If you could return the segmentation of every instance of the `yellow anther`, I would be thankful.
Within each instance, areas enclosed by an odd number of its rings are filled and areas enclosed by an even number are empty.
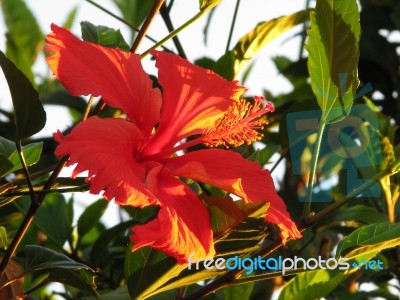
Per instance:
[[[255,97],[253,105],[243,99],[237,100],[230,106],[221,119],[220,119],[212,126],[204,132],[203,140],[206,145],[213,147],[223,145],[228,148],[228,144],[237,147],[245,143],[249,145],[253,142],[261,140],[263,134],[258,131],[263,129],[264,125],[268,123],[265,119],[261,118],[265,113],[275,111],[272,103],[268,102],[265,107],[261,107],[265,97]]]

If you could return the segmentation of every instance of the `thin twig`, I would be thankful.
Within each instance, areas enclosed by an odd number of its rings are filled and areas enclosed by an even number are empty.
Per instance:
[[[162,18],[169,32],[173,32],[175,30],[170,17],[170,9],[164,4],[161,9],[160,12]],[[179,36],[176,36],[172,38],[172,40],[178,52],[179,56],[186,59],[187,57],[182,46],[178,37]]]
[[[16,142],[16,147],[19,157],[22,167],[27,183],[29,189],[31,200],[33,203],[35,200],[35,195],[34,191],[33,186],[29,172],[23,152],[20,139],[17,141]]]
[[[141,31],[136,27],[128,22],[122,18],[116,15],[110,11],[91,0],[85,0],[88,2],[114,18],[126,25],[132,30],[136,32],[137,32]],[[155,43],[157,42],[157,40],[148,35],[145,35],[146,38]],[[164,47],[164,50],[167,51],[171,52],[169,49]]]
[[[228,52],[229,50],[232,37],[236,21],[239,8],[240,4],[240,0],[237,0],[236,4],[232,21],[231,25],[227,42],[225,52]]]
[[[139,32],[134,41],[132,46],[130,50],[132,53],[136,52],[139,46],[150,26],[155,17],[160,10],[161,7],[164,2],[164,0],[156,0],[153,5]]]

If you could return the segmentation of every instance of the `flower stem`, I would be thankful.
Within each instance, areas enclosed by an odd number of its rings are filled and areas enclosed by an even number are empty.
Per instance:
[[[153,5],[138,34],[134,41],[132,46],[130,50],[132,53],[136,52],[139,46],[150,26],[150,25],[154,19],[154,18],[159,11],[164,1],[165,0],[156,0]]]
[[[173,32],[175,30],[170,17],[170,7],[168,7],[164,4],[161,9],[160,12],[162,18],[169,32]],[[172,38],[172,39],[180,57],[184,58],[185,59],[187,58],[184,50],[177,36],[176,36]]]
[[[124,24],[129,27],[132,31],[139,32],[140,30],[133,25],[128,22],[122,18],[116,15],[110,11],[103,7],[91,0],[85,0],[94,6],[98,8],[107,14],[111,16]],[[147,35],[145,35],[146,38],[155,43],[157,42],[157,40]],[[167,49],[165,48],[165,50],[169,50]]]
[[[188,27],[203,16],[208,10],[209,9],[204,9],[202,10],[201,10],[194,16],[182,25],[173,31],[171,32],[160,41],[150,48],[143,53],[141,54],[142,58],[146,57],[150,52],[153,49],[155,49],[161,46],[166,42],[174,37],[182,31]]]
[[[235,25],[237,16],[240,4],[240,0],[237,0],[236,3],[235,9],[231,25],[228,38],[226,47],[225,52],[228,52],[229,50],[230,45],[233,33],[233,32]]]
[[[314,145],[314,148],[311,163],[311,171],[308,182],[307,186],[306,201],[304,205],[302,216],[303,219],[308,217],[308,216],[310,212],[312,199],[313,189],[317,171],[317,167],[320,150],[324,131],[326,124],[325,120],[322,118],[319,125],[317,135],[316,141]]]

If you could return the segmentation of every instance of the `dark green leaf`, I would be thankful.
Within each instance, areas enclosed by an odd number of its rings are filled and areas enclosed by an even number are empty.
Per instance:
[[[235,46],[232,51],[235,57],[235,66],[234,68],[236,76],[243,69],[258,52],[271,41],[288,30],[299,24],[301,24],[308,20],[310,10],[306,10],[261,23],[254,29],[243,36]]]
[[[101,299],[104,300],[129,300],[131,299],[129,295],[129,293],[126,286],[121,286],[114,290],[105,294],[101,294]]]
[[[9,173],[8,171],[13,168],[13,164],[8,160],[8,158],[1,154],[0,155],[0,177],[4,176]]]
[[[129,292],[131,298],[140,299],[153,293],[157,295],[159,287],[166,283],[172,278],[178,275],[186,266],[178,265],[175,259],[168,257],[164,254],[149,247],[144,247],[132,252],[128,247],[125,259],[124,272]]]
[[[212,69],[213,71],[229,81],[233,80],[235,76],[234,63],[235,65],[235,58],[232,52],[228,51],[221,57],[220,57],[214,65]]]
[[[130,220],[125,222],[117,224],[117,225],[102,232],[93,245],[90,253],[91,261],[96,265],[101,265],[103,261],[107,260],[111,252],[110,245],[113,241],[119,237],[124,235],[126,231],[131,229],[130,228],[134,225],[138,223],[134,220]]]
[[[35,61],[38,54],[41,50],[41,46],[44,40],[43,35],[35,18],[23,0],[4,0],[0,1],[4,18],[8,31],[6,35],[7,39],[7,48],[6,53],[9,59],[13,61],[21,71],[25,74],[32,84],[34,84],[34,78],[31,67]]]
[[[356,230],[339,242],[336,252],[336,257],[342,256],[343,257],[351,258],[370,253],[375,253],[385,249],[392,248],[400,245],[400,223],[390,223],[380,223],[368,225],[360,228]]]
[[[254,284],[254,282],[250,282],[245,284],[237,285],[231,285],[224,288],[223,289],[224,296],[224,300],[246,300],[250,299],[251,294],[253,290]]]
[[[323,112],[322,122],[333,122],[342,118],[347,115],[350,111],[352,104],[359,82],[357,74],[357,70],[359,55],[360,24],[358,7],[355,0],[322,0],[317,2],[315,12],[311,12],[311,29],[307,31],[309,39],[306,48],[309,54],[308,61],[308,67],[311,79],[311,85],[314,93]]]
[[[25,272],[30,273],[41,270],[51,271],[56,268],[60,269],[81,270],[79,269],[91,270],[91,268],[84,264],[76,262],[65,255],[54,251],[47,248],[35,245],[27,245],[25,248]]]
[[[0,136],[0,154],[4,155],[6,157],[10,157],[12,153],[16,150],[16,147],[15,142],[8,140],[3,137]]]
[[[34,88],[26,76],[0,51],[0,64],[9,86],[10,91],[14,107],[16,127],[16,139],[19,140],[29,137],[38,132],[43,128],[46,122],[46,114],[40,101],[38,93]]]
[[[42,204],[37,212],[34,220],[34,224],[44,233],[61,249],[69,236],[72,230],[70,222],[68,220],[68,210],[66,202],[63,196],[55,193],[47,195],[45,200]],[[19,202],[19,204],[15,203],[20,210],[25,213],[29,210],[29,203],[25,202]]]
[[[4,226],[0,226],[0,249],[7,249],[8,243],[6,228]]]
[[[82,39],[86,41],[92,42],[100,45],[112,48],[119,48],[122,50],[129,51],[130,49],[129,45],[125,41],[119,29],[117,30],[104,26],[96,26],[86,21],[81,22]]]
[[[78,219],[77,228],[78,232],[79,240],[93,228],[99,221],[101,217],[106,209],[108,205],[108,202],[103,199],[100,199],[88,206]]]
[[[119,9],[123,16],[125,21],[134,26],[138,27],[141,25],[148,14],[155,0],[141,1],[143,0],[113,0],[113,1]]]
[[[356,205],[354,206],[348,207],[335,211],[333,215],[333,219],[339,221],[358,221],[362,222],[366,224],[375,223],[380,223],[387,222],[388,220],[387,216],[384,214],[371,207],[363,205]]]
[[[96,296],[98,295],[96,291],[96,285],[94,281],[94,277],[92,273],[85,269],[74,270],[66,269],[58,269],[58,268],[50,271],[47,281],[53,282],[57,282],[73,287],[77,289]]]

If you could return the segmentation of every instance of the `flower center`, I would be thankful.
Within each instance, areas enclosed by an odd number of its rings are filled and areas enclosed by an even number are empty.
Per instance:
[[[237,100],[230,106],[221,119],[218,120],[215,125],[206,130],[203,137],[204,144],[208,146],[215,147],[223,144],[227,149],[229,144],[230,145],[237,147],[245,143],[250,144],[261,139],[263,134],[258,131],[263,129],[263,125],[268,124],[267,120],[259,117],[261,117],[268,112],[273,112],[274,108],[271,102],[268,102],[265,107],[261,107],[265,98],[256,96],[254,99],[254,104],[252,104],[243,99]]]
[[[254,104],[252,104],[243,99],[237,100],[233,103],[219,120],[210,128],[205,130],[202,136],[192,140],[184,142],[171,148],[158,153],[147,156],[140,159],[149,160],[155,160],[167,157],[178,151],[200,144],[204,144],[211,147],[215,147],[223,145],[227,148],[231,145],[235,147],[239,146],[245,143],[250,144],[261,139],[263,134],[256,130],[262,130],[264,125],[268,123],[265,119],[261,118],[264,114],[275,111],[272,103],[268,102],[265,107],[262,107],[262,103],[266,98],[257,96],[254,99]]]

